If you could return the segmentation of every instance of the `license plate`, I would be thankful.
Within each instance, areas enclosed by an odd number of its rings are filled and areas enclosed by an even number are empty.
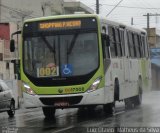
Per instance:
[[[64,107],[69,106],[69,103],[67,102],[56,102],[55,101],[54,106],[59,107]]]

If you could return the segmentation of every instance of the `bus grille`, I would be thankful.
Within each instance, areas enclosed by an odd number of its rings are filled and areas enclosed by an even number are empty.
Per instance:
[[[82,101],[82,96],[73,96],[71,97],[65,97],[51,98],[46,97],[45,99],[45,97],[41,98],[40,99],[41,102],[45,105],[54,105],[54,103],[59,102],[63,102],[63,101],[67,102],[71,105],[80,103],[81,99]]]

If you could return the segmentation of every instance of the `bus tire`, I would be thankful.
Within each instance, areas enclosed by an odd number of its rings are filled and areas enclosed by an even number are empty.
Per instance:
[[[119,99],[119,83],[118,79],[115,79],[114,90],[114,101],[118,101]]]
[[[53,107],[42,107],[42,109],[43,113],[46,118],[54,118],[55,116],[55,108]]]
[[[113,102],[114,103],[110,103],[103,105],[103,109],[106,115],[113,115],[115,112],[115,103]]]

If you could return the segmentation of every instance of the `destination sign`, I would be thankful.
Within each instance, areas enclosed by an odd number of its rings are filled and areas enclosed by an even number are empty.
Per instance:
[[[77,28],[81,28],[81,20],[74,20],[72,21],[66,21],[52,22],[45,22],[39,23],[39,29],[42,30],[54,30],[55,29],[56,30],[60,29],[64,29],[68,28],[66,29],[71,28],[72,29]]]
[[[43,35],[50,35],[51,33],[58,34],[64,33],[64,31],[73,31],[80,30],[82,31],[87,30],[87,31],[91,30],[95,30],[99,29],[96,27],[98,26],[96,18],[92,17],[90,19],[90,17],[88,18],[72,18],[54,19],[49,19],[37,21],[27,22],[24,24],[23,31],[23,36],[26,37],[26,36],[29,37],[38,36],[43,33]]]

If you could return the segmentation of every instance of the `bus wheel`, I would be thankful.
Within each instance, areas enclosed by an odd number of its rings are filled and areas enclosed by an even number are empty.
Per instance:
[[[115,102],[111,103],[110,103],[103,105],[103,109],[106,114],[109,115],[113,115],[115,112]]]
[[[54,118],[55,114],[55,108],[51,107],[42,107],[42,109],[43,113],[46,118]]]

